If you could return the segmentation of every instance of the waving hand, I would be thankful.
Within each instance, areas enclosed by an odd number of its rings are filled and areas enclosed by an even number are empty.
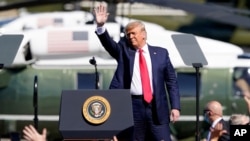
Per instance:
[[[103,26],[107,20],[108,18],[109,13],[107,13],[107,8],[102,4],[100,5],[96,8],[94,10],[95,19],[98,27]]]

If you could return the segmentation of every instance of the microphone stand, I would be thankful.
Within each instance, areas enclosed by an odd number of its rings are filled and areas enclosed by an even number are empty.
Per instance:
[[[196,72],[196,135],[195,135],[196,137],[196,141],[199,141],[200,139],[199,123],[199,94],[200,96],[199,91],[200,87],[199,76],[200,78],[199,74],[199,70],[202,66],[202,64],[200,63],[193,63],[193,67],[195,68]]]
[[[99,89],[99,77],[97,69],[97,66],[96,61],[94,56],[93,58],[89,60],[90,64],[94,65],[95,69],[95,74],[96,78],[95,83],[95,88],[98,89]]]
[[[34,87],[33,96],[33,100],[34,114],[34,126],[37,131],[38,129],[38,97],[37,93],[38,91],[38,86],[37,82],[38,80],[37,76],[35,76],[34,81]]]

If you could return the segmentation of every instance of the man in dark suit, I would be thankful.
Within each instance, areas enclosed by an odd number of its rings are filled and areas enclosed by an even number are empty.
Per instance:
[[[97,27],[96,32],[102,44],[108,53],[117,61],[118,65],[111,83],[110,85],[110,89],[129,89],[132,96],[132,101],[134,124],[134,128],[133,141],[140,141],[148,140],[153,141],[171,141],[170,136],[170,131],[169,126],[170,120],[173,122],[177,121],[180,115],[180,99],[178,85],[175,71],[170,60],[169,55],[167,50],[161,47],[152,46],[146,43],[147,33],[144,24],[139,21],[134,21],[128,24],[125,28],[125,33],[126,37],[117,43],[110,36],[104,25],[106,23],[108,16],[105,6],[101,5],[94,9]],[[166,89],[167,90],[170,103],[168,103]],[[146,137],[146,134],[151,136],[150,139]]]
[[[225,121],[222,117],[223,116],[223,112],[222,105],[217,101],[209,101],[206,105],[205,109],[204,110],[204,119],[211,125],[209,131],[208,135],[207,136],[206,141],[213,141],[215,138],[216,140],[217,141],[229,141],[230,139],[230,134],[229,123]],[[215,128],[223,128],[218,131],[223,131],[219,133],[221,134],[217,134],[216,131],[217,130],[219,130]]]

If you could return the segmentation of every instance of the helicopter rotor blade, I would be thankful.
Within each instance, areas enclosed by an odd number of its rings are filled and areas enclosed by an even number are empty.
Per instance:
[[[250,18],[246,16],[237,14],[239,11],[240,10],[236,11],[232,8],[233,9],[227,8],[222,8],[222,6],[217,6],[213,4],[202,4],[198,3],[190,2],[175,0],[150,0],[136,0],[136,2],[152,4],[162,6],[170,7],[178,9],[181,9],[186,11],[192,13],[197,16],[206,18],[219,22],[232,25],[246,28],[250,28]],[[250,12],[244,11],[246,15],[247,14],[250,13]]]

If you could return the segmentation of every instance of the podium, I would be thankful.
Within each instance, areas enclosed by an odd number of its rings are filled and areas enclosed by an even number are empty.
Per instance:
[[[61,100],[59,122],[59,130],[64,140],[80,140],[103,139],[111,139],[114,135],[118,136],[122,136],[126,137],[131,136],[133,124],[132,104],[131,97],[129,90],[120,89],[106,90],[95,90],[93,89],[89,90],[84,89],[84,90],[62,90]]]

